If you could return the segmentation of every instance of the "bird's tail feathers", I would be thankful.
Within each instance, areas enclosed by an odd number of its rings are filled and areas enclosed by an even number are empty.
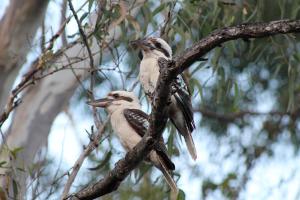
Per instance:
[[[172,161],[168,156],[166,153],[167,152],[159,151],[157,148],[156,151],[157,154],[160,158],[160,162],[162,161],[164,165],[166,168],[167,169],[172,171],[175,170],[175,165]]]
[[[160,165],[160,169],[163,174],[166,181],[170,187],[172,191],[173,192],[178,193],[178,189],[176,184],[171,175],[164,164],[164,162],[160,156],[158,156],[158,158]]]
[[[192,136],[190,132],[186,133],[188,134],[184,134],[185,143],[186,143],[188,150],[193,159],[196,160],[197,158],[197,153],[194,142]]]
[[[173,119],[175,118],[170,118],[173,124],[176,128],[179,134],[183,136],[185,140],[186,145],[191,156],[195,161],[197,158],[197,154],[194,142],[190,131],[185,126],[181,125],[181,123],[175,120]]]

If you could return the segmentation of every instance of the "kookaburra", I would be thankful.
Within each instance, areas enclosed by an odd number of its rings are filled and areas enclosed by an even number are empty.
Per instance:
[[[90,105],[97,107],[104,107],[111,116],[110,120],[112,128],[117,135],[120,141],[124,148],[128,151],[132,149],[142,138],[146,133],[149,126],[148,115],[142,111],[138,98],[131,92],[123,91],[114,91],[109,93],[105,98],[96,100],[88,103]],[[148,156],[145,160],[150,162],[162,172],[165,178],[171,189],[175,192],[178,190],[176,184],[171,176],[170,171],[175,170],[175,165],[170,159],[167,154],[167,150],[165,146],[162,137],[160,140],[151,151]]]
[[[187,86],[185,80],[182,75],[178,75],[177,79],[173,84],[171,88],[171,103],[169,109],[169,117],[172,122],[178,131],[184,138],[188,149],[190,154],[194,160],[197,158],[197,154],[193,139],[191,134],[195,127],[193,116],[192,106],[191,101],[191,95]],[[141,48],[142,54],[142,59],[140,65],[139,79],[144,90],[148,100],[152,101],[152,96],[155,90],[157,81],[159,76],[159,70],[158,59],[161,57],[171,61],[172,57],[172,49],[164,40],[160,38],[151,37],[143,39],[130,42],[135,47]]]

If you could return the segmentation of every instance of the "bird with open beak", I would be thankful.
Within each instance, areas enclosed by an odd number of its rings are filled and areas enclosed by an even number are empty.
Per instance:
[[[177,78],[172,85],[171,90],[171,103],[169,107],[169,117],[171,121],[176,128],[179,133],[184,137],[187,147],[192,158],[196,161],[197,154],[194,142],[191,134],[195,128],[195,125],[193,115],[191,99],[191,94],[188,88],[188,84],[181,73]],[[133,41],[132,40],[131,45],[135,48],[139,48],[142,53],[142,57],[140,65],[139,79],[143,89],[149,101],[153,100],[152,96],[155,90],[160,71],[160,68],[158,64],[158,59],[162,57],[167,60],[172,60],[172,50],[170,46],[162,38],[151,37]]]
[[[110,122],[114,131],[117,135],[123,147],[128,151],[135,147],[137,143],[141,141],[142,138],[146,133],[149,126],[148,115],[142,111],[138,98],[131,92],[123,91],[111,91],[105,98],[96,100],[87,103],[92,106],[105,108],[110,115]],[[175,166],[167,154],[167,150],[161,137],[149,154],[145,160],[150,162],[162,172],[167,182],[172,190],[176,193],[178,190],[176,184],[169,172],[175,170]]]

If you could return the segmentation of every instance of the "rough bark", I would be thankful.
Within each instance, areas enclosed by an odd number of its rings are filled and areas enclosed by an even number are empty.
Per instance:
[[[219,46],[225,42],[231,40],[235,40],[240,38],[245,39],[266,37],[278,34],[297,33],[300,31],[300,20],[281,20],[279,21],[274,21],[267,23],[244,24],[236,26],[224,28],[209,35],[198,42],[178,56],[174,57],[174,61],[168,69],[162,70],[160,75],[155,93],[155,101],[152,110],[150,122],[151,125],[143,139],[137,144],[135,148],[127,153],[124,158],[118,161],[114,169],[113,169],[102,179],[98,182],[87,187],[70,197],[73,199],[93,199],[111,192],[117,190],[120,184],[126,177],[141,161],[147,154],[155,142],[156,136],[160,135],[165,125],[166,116],[164,112],[166,108],[160,106],[167,106],[167,97],[169,92],[168,87],[172,80],[204,55],[214,48]]]
[[[49,0],[11,0],[5,14],[2,19],[0,23],[0,91],[0,112],[2,112],[10,91],[13,83],[14,82],[19,70],[26,61],[26,56],[30,49],[32,41],[38,28],[42,21]]]
[[[217,30],[201,40],[195,44],[191,47],[187,49],[181,54],[175,57],[176,63],[176,67],[179,71],[176,73],[181,73],[186,69],[192,64],[203,56],[211,50],[221,45],[225,42],[232,40],[241,39],[259,38],[271,36],[279,34],[296,33],[300,33],[300,20],[277,20],[279,21],[274,21],[263,23],[242,24],[237,26],[227,27],[220,30]]]

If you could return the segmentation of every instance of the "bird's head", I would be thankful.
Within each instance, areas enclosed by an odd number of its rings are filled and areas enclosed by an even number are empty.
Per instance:
[[[146,57],[163,57],[167,59],[171,59],[172,57],[172,50],[171,48],[166,41],[160,38],[156,37],[148,37],[150,38],[138,39],[140,40],[131,41],[131,45],[135,48],[137,48],[141,49],[143,58]]]
[[[92,101],[87,102],[87,104],[88,104],[95,107],[100,107],[105,108],[108,112],[110,114],[117,110],[117,109],[134,108],[138,109],[140,106],[138,98],[135,96],[133,92],[123,91],[111,91],[113,92],[109,92],[105,98],[99,99]]]

